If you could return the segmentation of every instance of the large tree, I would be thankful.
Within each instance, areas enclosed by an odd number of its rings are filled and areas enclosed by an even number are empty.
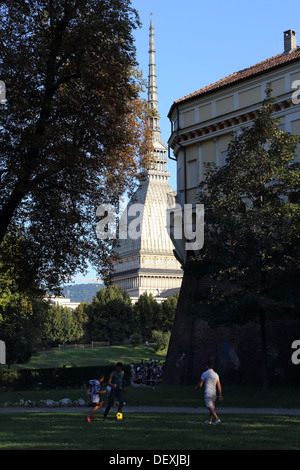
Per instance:
[[[43,292],[40,288],[36,279],[36,273],[28,259],[24,255],[24,250],[26,250],[26,241],[21,237],[16,234],[11,233],[5,237],[1,246],[0,259],[0,338],[6,343],[7,361],[9,365],[15,362],[26,362],[31,356],[41,345],[42,340],[41,336],[41,332],[47,313],[48,306],[43,300]]]
[[[144,292],[144,293],[140,295],[137,302],[135,303],[134,308],[135,309],[139,324],[139,329],[143,339],[151,342],[152,332],[154,330],[163,330],[164,325],[162,319],[162,309],[161,304],[158,303],[151,293]]]
[[[62,344],[65,346],[66,343],[77,343],[81,341],[83,334],[83,326],[78,322],[78,318],[69,308],[58,305],[49,305],[47,315],[43,325],[41,335],[43,338],[43,345],[53,345]]]
[[[84,326],[87,341],[102,341],[119,342],[130,338],[132,334],[137,331],[138,324],[136,318],[135,311],[132,305],[130,297],[128,293],[117,285],[109,287],[104,287],[99,290],[91,303],[86,305],[85,312],[87,316],[87,320]]]
[[[136,69],[135,49],[132,31],[140,25],[137,13],[130,5],[130,0],[24,0],[17,2],[10,0],[1,2],[0,11],[2,19],[0,27],[0,75],[6,86],[6,105],[0,105],[0,182],[0,244],[8,233],[15,230],[26,241],[25,258],[30,261],[39,281],[49,288],[68,280],[76,270],[85,268],[88,259],[101,272],[109,263],[109,243],[96,238],[96,210],[99,204],[106,202],[115,203],[125,190],[132,190],[149,155],[149,145],[146,106],[138,99],[141,81]]]

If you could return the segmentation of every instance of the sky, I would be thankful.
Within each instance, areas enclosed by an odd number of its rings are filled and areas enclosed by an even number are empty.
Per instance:
[[[173,102],[218,80],[273,56],[283,52],[283,32],[289,29],[298,30],[298,44],[300,44],[300,21],[295,1],[263,0],[240,1],[234,0],[216,1],[188,0],[132,0],[132,6],[139,12],[142,28],[134,32],[138,63],[146,79],[148,75],[149,30],[151,14],[155,33],[156,67],[158,94],[158,110],[161,117],[161,128],[163,141],[166,145],[170,136],[170,122],[167,116]],[[170,184],[176,191],[176,163],[169,159],[168,166],[171,173]]]
[[[283,36],[284,31],[291,29],[298,33],[297,45],[300,45],[300,24],[298,3],[293,0],[253,0],[249,1],[223,0],[206,1],[198,0],[131,0],[132,7],[138,11],[142,27],[134,31],[137,60],[145,79],[148,77],[149,53],[149,29],[151,16],[153,22],[155,38],[155,53],[158,94],[158,109],[160,116],[162,140],[167,146],[171,127],[168,114],[173,102],[229,75],[283,52],[284,47]],[[171,173],[170,184],[176,191],[176,162],[168,159],[168,168]],[[88,282],[96,275],[91,271],[84,281],[80,275],[76,282]]]

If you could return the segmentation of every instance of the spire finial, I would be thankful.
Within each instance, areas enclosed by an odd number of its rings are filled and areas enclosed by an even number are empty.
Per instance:
[[[152,15],[151,17],[150,25],[149,44],[149,64],[148,87],[148,104],[151,109],[157,110],[158,101],[157,96],[156,76],[155,55],[154,34],[154,30],[152,22]]]
[[[152,130],[152,136],[154,147],[156,150],[156,163],[154,168],[152,169],[167,178],[170,175],[167,171],[167,165],[166,148],[161,139],[160,120],[160,116],[158,112],[158,97],[156,81],[155,49],[154,40],[154,29],[152,19],[152,13],[151,13],[149,41],[149,65],[148,88],[148,96],[149,118],[150,126]]]

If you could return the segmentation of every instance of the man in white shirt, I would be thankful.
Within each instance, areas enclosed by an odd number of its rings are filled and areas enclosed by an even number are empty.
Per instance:
[[[207,366],[207,370],[202,375],[199,384],[195,387],[196,389],[201,388],[205,384],[205,390],[204,394],[206,406],[210,412],[209,420],[205,421],[206,424],[212,424],[213,416],[215,419],[215,425],[221,423],[221,421],[218,416],[215,410],[215,404],[217,391],[218,389],[219,399],[221,402],[223,399],[221,385],[219,375],[213,370],[213,366],[210,362]]]

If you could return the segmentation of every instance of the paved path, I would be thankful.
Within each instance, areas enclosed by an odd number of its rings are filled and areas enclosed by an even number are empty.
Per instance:
[[[300,409],[276,408],[246,408],[218,407],[217,410],[218,414],[257,414],[280,415],[300,416]],[[62,413],[69,412],[73,412],[85,414],[91,411],[91,407],[39,407],[13,407],[1,408],[0,406],[0,414],[17,413],[43,413],[58,412]],[[143,412],[148,413],[152,412],[163,413],[178,413],[201,414],[207,414],[208,410],[204,407],[195,408],[175,407],[137,406],[139,407],[124,406],[123,411],[124,413],[137,412]],[[114,410],[113,408],[110,412],[111,415]],[[101,412],[102,410],[97,411]]]

